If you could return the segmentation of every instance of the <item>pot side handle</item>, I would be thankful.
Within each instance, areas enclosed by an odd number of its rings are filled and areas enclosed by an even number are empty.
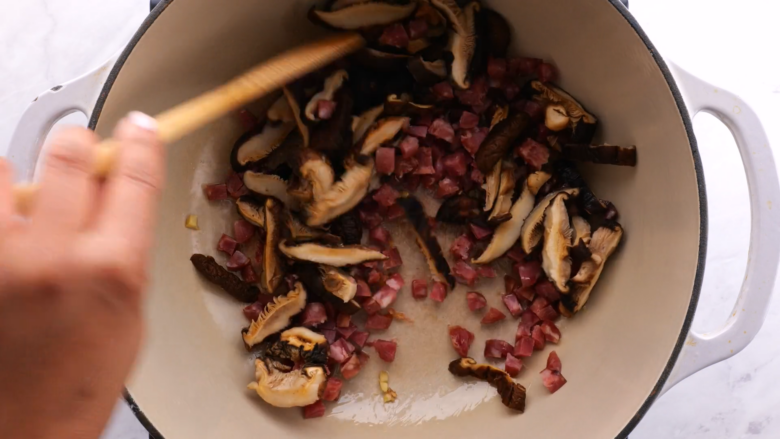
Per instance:
[[[118,52],[96,69],[78,78],[54,87],[35,98],[22,115],[13,133],[7,154],[7,158],[15,168],[15,181],[20,182],[27,182],[32,181],[35,174],[36,168],[44,141],[55,123],[62,118],[74,112],[81,112],[89,118],[100,93],[118,57]]]
[[[733,94],[705,82],[672,63],[668,63],[679,86],[692,118],[699,112],[703,111],[714,115],[726,125],[732,133],[740,152],[748,183],[751,209],[751,232],[746,275],[731,316],[719,330],[707,333],[690,331],[679,357],[661,393],[665,392],[685,378],[711,365],[724,360],[738,353],[748,345],[759,331],[764,321],[773,289],[780,256],[780,185],[773,155],[766,134],[756,113],[743,101]]]

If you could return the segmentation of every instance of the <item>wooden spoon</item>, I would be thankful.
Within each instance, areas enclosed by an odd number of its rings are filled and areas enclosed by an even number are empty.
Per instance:
[[[203,126],[309,73],[325,66],[365,46],[365,41],[358,33],[344,33],[293,49],[275,57],[259,65],[219,87],[155,116],[158,126],[159,136],[164,143],[173,142]],[[117,152],[117,142],[112,139],[103,140],[96,150],[95,173],[98,177],[106,177],[112,169]],[[30,211],[38,190],[38,184],[18,184],[12,189],[17,213],[27,215]]]

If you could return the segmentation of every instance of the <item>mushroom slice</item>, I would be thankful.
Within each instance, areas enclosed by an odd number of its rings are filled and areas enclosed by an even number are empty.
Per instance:
[[[515,243],[520,236],[522,227],[526,218],[534,208],[535,197],[527,185],[523,190],[519,199],[515,202],[510,211],[511,217],[509,220],[498,225],[492,237],[489,245],[478,259],[471,261],[476,264],[486,264],[491,262],[506,253]]]
[[[590,260],[584,262],[575,276],[571,279],[573,283],[570,294],[563,295],[559,307],[560,312],[569,317],[583,308],[589,297],[604,268],[606,261],[613,253],[621,241],[623,234],[623,229],[619,224],[613,227],[600,227],[593,234],[589,247],[592,255]]]
[[[295,117],[287,99],[283,93],[272,105],[268,110],[267,115],[268,120],[277,122],[294,123],[295,121]]]
[[[566,193],[559,193],[554,198],[546,211],[544,225],[544,242],[542,252],[542,268],[557,289],[563,293],[569,292],[568,280],[571,276],[572,262],[569,256],[569,248],[572,244],[573,231],[570,225],[568,213],[565,202],[570,196]]]
[[[362,310],[361,305],[354,300],[346,302],[326,289],[325,284],[325,276],[324,271],[331,270],[336,270],[336,268],[312,263],[299,262],[295,264],[295,273],[300,281],[304,284],[308,292],[314,299],[331,303],[338,312],[349,315],[353,315]]]
[[[289,231],[292,241],[299,243],[303,242],[320,241],[335,245],[341,244],[342,239],[338,236],[319,229],[311,228],[302,223],[293,213],[288,211],[285,217],[285,223]]]
[[[366,133],[376,121],[380,115],[384,112],[384,105],[379,105],[366,111],[359,116],[353,117],[352,132],[353,130],[353,144],[355,144],[361,140],[362,140]]]
[[[307,294],[303,286],[300,282],[296,282],[293,290],[289,291],[286,295],[276,296],[266,307],[256,320],[252,322],[242,335],[243,339],[247,346],[251,347],[263,341],[269,336],[278,332],[289,326],[292,318],[303,310],[306,305]]]
[[[542,186],[551,178],[550,174],[542,171],[538,171],[530,175],[527,180],[527,185],[529,189],[533,195],[537,195]]]
[[[329,10],[332,11],[336,11],[357,4],[366,3],[372,0],[336,0],[330,5]]]
[[[548,104],[545,113],[545,126],[550,130],[556,132],[561,131],[567,128],[571,121],[566,111],[566,108],[561,104]]]
[[[509,113],[509,105],[498,106],[493,114],[491,120],[490,130],[491,130],[502,121],[508,117]]]
[[[307,218],[306,224],[312,227],[327,224],[339,216],[351,210],[361,201],[368,191],[371,178],[374,168],[373,159],[365,158],[350,166],[342,176],[341,180],[332,186],[328,191],[308,205],[306,209]]]
[[[313,243],[291,244],[290,246],[285,239],[279,245],[280,250],[289,258],[300,261],[306,261],[338,267],[353,265],[357,265],[366,262],[383,260],[388,258],[379,251],[367,247],[359,246],[352,246],[334,247]]]
[[[354,298],[357,291],[357,283],[355,279],[343,271],[333,267],[323,266],[320,269],[325,290],[341,300],[345,303],[349,303]]]
[[[236,202],[236,206],[239,213],[245,220],[260,228],[265,228],[265,207],[263,203],[250,196],[241,196]]]
[[[484,211],[491,211],[497,199],[500,187],[502,171],[502,161],[498,161],[495,165],[490,173],[486,177],[485,183],[483,186],[486,192],[486,199]]]
[[[587,247],[591,240],[591,227],[587,220],[580,216],[574,216],[571,220],[572,226],[574,233],[573,241],[572,245],[577,247],[580,243],[584,243]]]
[[[410,121],[409,117],[388,117],[378,121],[369,131],[364,139],[360,150],[360,154],[370,156],[384,143],[392,140],[400,132],[409,125]]]
[[[453,60],[451,68],[451,76],[455,84],[462,89],[467,89],[471,86],[468,78],[472,60],[476,51],[477,39],[475,21],[475,15],[480,9],[479,3],[474,1],[461,8],[455,0],[431,0],[431,4],[442,12],[447,18],[452,29],[449,36],[449,49],[453,55]]]
[[[288,194],[288,182],[275,175],[259,173],[252,171],[246,171],[243,180],[247,189],[254,193],[264,197],[274,197],[280,201],[289,208],[295,210],[299,209],[299,205],[298,200]]]
[[[263,269],[261,275],[261,287],[267,293],[272,294],[276,292],[284,280],[285,268],[278,251],[278,246],[282,238],[282,207],[277,201],[272,198],[267,198],[265,204],[265,229],[266,233],[263,254]]]
[[[409,59],[407,66],[410,72],[416,81],[422,85],[428,86],[432,86],[446,78],[448,74],[446,60],[440,59],[433,61],[426,61],[420,55]]]
[[[318,346],[327,345],[327,339],[322,335],[304,327],[295,327],[282,332],[280,336],[280,341],[297,348],[301,348],[305,351],[311,351],[318,347]]]
[[[417,7],[417,2],[412,2],[401,5],[375,1],[370,2],[354,4],[338,10],[332,11],[324,11],[318,10],[313,7],[310,12],[310,18],[316,22],[323,23],[332,28],[343,30],[355,30],[375,26],[381,26],[404,20],[413,14]]]
[[[537,204],[525,220],[521,230],[521,242],[523,250],[526,254],[530,254],[540,241],[543,235],[543,222],[545,213],[554,197],[562,193],[565,193],[575,198],[579,193],[579,189],[575,188],[570,188],[550,193]]]
[[[580,189],[581,204],[586,212],[592,215],[597,214],[602,214],[606,212],[606,207],[605,203],[595,196],[586,183],[573,163],[561,160],[556,163],[557,168],[556,175],[565,186],[572,187],[576,187]]]
[[[255,374],[256,382],[249,383],[248,388],[255,391],[266,402],[274,406],[283,408],[296,407],[303,407],[317,402],[324,389],[327,380],[327,376],[322,366],[312,366],[297,370],[285,371],[278,369],[276,364],[270,360],[267,365],[264,360],[256,359],[255,364],[256,369]]]
[[[504,222],[510,218],[510,211],[512,207],[512,200],[515,189],[515,167],[512,162],[504,161],[502,167],[499,188],[494,207],[488,219],[488,221],[494,224]]]
[[[317,113],[318,102],[322,100],[331,101],[334,99],[335,94],[342,86],[349,76],[346,70],[340,69],[333,73],[325,79],[323,90],[313,96],[305,107],[305,114],[308,119],[312,121],[318,121],[319,119]]]
[[[308,181],[312,189],[312,196],[316,199],[321,197],[330,190],[333,185],[335,177],[333,169],[328,161],[322,154],[310,149],[303,149],[298,157],[300,162],[299,171],[302,178]]]
[[[561,104],[565,109],[567,115],[575,122],[581,121],[587,124],[594,124],[599,121],[595,116],[585,110],[580,103],[575,100],[571,95],[559,88],[552,85],[543,83],[540,81],[532,81],[531,85],[536,90],[540,92],[544,98],[552,102]]]
[[[487,382],[497,389],[498,393],[501,397],[502,403],[509,408],[523,412],[525,408],[526,394],[526,388],[520,384],[513,381],[507,372],[487,364],[479,364],[472,358],[465,357],[452,361],[449,365],[448,369],[451,374],[460,377],[473,377]]]
[[[613,145],[607,145],[567,144],[562,146],[562,153],[564,158],[584,162],[590,162],[598,164],[608,164],[624,166],[636,166],[637,155],[635,146],[630,146],[624,147]]]
[[[387,97],[387,100],[385,106],[385,115],[392,116],[424,116],[432,114],[435,110],[435,106],[431,105],[418,104],[410,101],[408,96],[406,95],[399,98],[396,94],[392,94]]]
[[[284,95],[287,100],[302,138],[304,147],[308,147],[310,142],[310,134],[308,126],[304,122],[301,116],[301,107],[295,95],[292,90],[285,86],[282,88]]]
[[[193,254],[190,259],[196,270],[208,280],[221,288],[226,292],[239,301],[246,303],[251,303],[256,301],[260,292],[257,287],[244,281],[234,274],[224,268],[211,257],[200,254]]]
[[[411,196],[397,200],[398,204],[404,209],[407,220],[411,223],[416,243],[423,254],[429,267],[431,274],[435,281],[444,282],[448,284],[451,288],[455,289],[455,278],[452,276],[449,265],[443,255],[441,247],[436,237],[432,234],[431,227],[422,205],[417,198]]]
[[[496,163],[500,162],[507,154],[514,143],[532,124],[530,117],[524,112],[517,112],[510,115],[491,129],[476,155],[475,159],[479,170],[485,175],[489,174],[493,169]]]
[[[247,168],[251,163],[258,162],[267,157],[282,144],[287,137],[295,128],[295,124],[290,122],[268,122],[263,125],[259,132],[257,129],[250,131],[243,135],[237,140],[231,153],[231,163],[233,168],[236,172],[240,172]]]

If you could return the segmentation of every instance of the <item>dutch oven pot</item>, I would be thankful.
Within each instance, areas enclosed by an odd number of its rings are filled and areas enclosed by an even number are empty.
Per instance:
[[[626,234],[623,245],[610,261],[585,312],[560,323],[564,338],[555,348],[562,360],[568,384],[552,396],[543,388],[539,376],[551,346],[528,361],[518,380],[528,388],[528,407],[523,415],[508,412],[486,384],[456,380],[445,369],[454,356],[446,331],[447,324],[479,325],[466,310],[462,287],[439,307],[430,301],[415,303],[404,293],[398,307],[417,316],[414,324],[396,324],[381,338],[399,338],[398,359],[389,366],[374,356],[358,377],[345,385],[340,403],[332,405],[324,419],[303,421],[300,410],[283,410],[268,406],[245,387],[253,378],[253,365],[240,341],[241,307],[201,280],[188,261],[193,252],[213,253],[220,233],[230,230],[235,213],[229,203],[213,205],[203,199],[201,184],[223,181],[229,168],[228,151],[242,130],[236,121],[226,117],[168,147],[168,182],[163,198],[147,310],[147,342],[127,387],[128,398],[142,421],[154,435],[171,439],[289,437],[392,438],[515,436],[546,438],[603,438],[627,436],[657,397],[685,377],[742,350],[760,329],[774,282],[780,248],[779,215],[768,202],[780,200],[776,169],[768,142],[756,114],[739,98],[694,77],[662,59],[629,13],[617,0],[485,0],[513,24],[513,52],[553,60],[562,74],[561,84],[602,120],[602,139],[615,144],[637,144],[638,167],[584,166],[583,171],[594,192],[619,207]],[[132,109],[155,114],[218,85],[260,61],[293,46],[315,39],[324,32],[305,20],[311,0],[164,0],[158,5],[117,61],[42,95],[24,115],[9,154],[22,181],[33,177],[42,139],[54,121],[72,110],[91,114],[90,126],[106,137],[118,120]],[[700,111],[712,112],[732,130],[743,159],[751,198],[752,231],[746,277],[733,314],[717,332],[702,334],[689,330],[700,294],[707,240],[707,213],[704,180],[690,118]],[[426,274],[412,242],[399,239],[407,281]],[[377,373],[386,367],[399,402],[383,405],[377,389]],[[506,321],[504,326],[478,331],[472,351],[480,351],[485,339],[513,334],[515,323]],[[492,303],[503,289],[499,280],[480,289]],[[184,217],[191,213],[200,215],[201,232],[184,229]]]

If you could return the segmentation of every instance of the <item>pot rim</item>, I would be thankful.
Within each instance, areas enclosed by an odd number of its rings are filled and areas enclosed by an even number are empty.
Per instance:
[[[684,101],[671,72],[666,63],[639,24],[620,0],[605,0],[613,6],[636,32],[661,71],[674,98],[688,138],[694,163],[698,189],[700,213],[699,244],[698,261],[690,303],[677,341],[668,361],[657,382],[637,412],[627,423],[616,438],[627,438],[629,433],[636,427],[652,405],[666,382],[677,360],[689,332],[699,300],[703,279],[708,231],[706,191],[702,164],[691,120]],[[87,128],[94,130],[100,117],[104,105],[120,71],[138,43],[147,31],[174,0],[161,0],[144,21],[121,53],[108,76],[93,110]],[[158,431],[133,398],[126,387],[122,395],[136,417],[150,435],[150,439],[164,439],[163,435]]]

